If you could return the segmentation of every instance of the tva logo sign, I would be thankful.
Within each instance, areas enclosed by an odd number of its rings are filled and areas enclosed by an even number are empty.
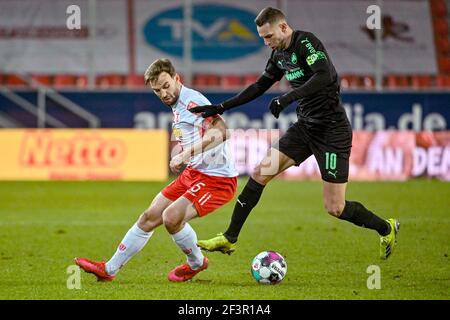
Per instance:
[[[193,5],[192,33],[193,47],[192,57],[197,61],[206,60],[225,60],[238,58],[253,53],[263,47],[263,42],[258,36],[254,22],[256,13],[229,6],[221,5]],[[181,7],[164,11],[153,17],[146,23],[143,30],[146,41],[152,46],[171,55],[179,57],[183,56],[183,39],[184,35],[183,12],[183,7]]]

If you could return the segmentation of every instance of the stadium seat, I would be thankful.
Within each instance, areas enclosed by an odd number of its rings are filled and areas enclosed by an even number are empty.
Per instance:
[[[439,36],[440,35],[444,36],[448,36],[448,30],[449,32],[448,24],[446,18],[438,18],[440,19],[435,19],[433,23],[434,29],[435,34]]]
[[[196,86],[207,86],[208,81],[208,77],[207,75],[197,74],[193,76],[193,85]]]
[[[438,37],[436,40],[436,46],[439,54],[443,56],[447,56],[450,55],[450,42],[448,36],[444,37]]]
[[[432,77],[428,75],[412,75],[411,78],[411,84],[412,88],[417,89],[429,88],[432,87]]]
[[[448,57],[442,57],[442,55],[439,59],[439,68],[441,72],[441,73],[450,74],[450,58]]]
[[[437,75],[436,78],[435,83],[436,81],[436,87],[439,88],[450,88],[450,75],[445,75],[439,74],[441,75]]]
[[[96,85],[102,88],[121,87],[124,83],[124,79],[122,75],[116,74],[109,74],[105,75],[101,75],[96,78]]]
[[[76,86],[79,88],[86,88],[88,84],[88,77],[85,75],[78,75],[76,79]]]
[[[4,75],[4,84],[8,86],[27,86],[27,83],[16,75],[14,74],[8,74]]]
[[[362,79],[362,86],[366,89],[373,89],[375,86],[375,78],[372,76],[363,76]]]
[[[218,75],[209,75],[207,78],[207,85],[210,86],[219,86],[220,84],[220,76]]]
[[[386,86],[391,89],[404,88],[408,87],[409,85],[408,77],[405,75],[399,75],[391,74],[386,77]]]
[[[126,83],[127,87],[132,88],[143,88],[145,85],[144,76],[139,74],[128,74],[126,78]]]
[[[222,87],[227,88],[238,88],[242,86],[242,77],[238,75],[223,75],[221,79],[221,83]]]
[[[359,87],[359,80],[358,76],[354,75],[342,75],[340,78],[340,84],[341,88],[346,89],[354,89]]]
[[[74,75],[60,74],[58,74],[54,76],[54,85],[56,88],[71,87],[75,87],[76,85],[77,77]]]
[[[194,82],[194,86],[199,86],[203,87],[212,86],[219,86],[220,84],[220,78],[218,75],[212,74],[195,74],[193,82]]]
[[[50,86],[52,85],[52,77],[49,75],[39,75],[35,74],[31,76],[32,79],[37,82],[41,84],[41,85]]]
[[[441,17],[445,17],[447,14],[447,8],[445,2],[442,0],[431,0],[430,2],[432,14],[436,17],[440,18]]]
[[[73,87],[84,88],[86,87],[88,83],[88,79],[86,75],[61,74],[58,74],[54,76],[53,86],[57,88],[68,88]]]

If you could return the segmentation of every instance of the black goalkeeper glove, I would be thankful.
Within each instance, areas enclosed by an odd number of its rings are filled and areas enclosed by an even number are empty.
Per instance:
[[[285,96],[279,96],[281,97],[276,97],[272,99],[269,105],[269,108],[274,117],[278,119],[279,115],[283,109],[285,109],[290,103],[289,98]]]
[[[222,104],[218,104],[220,105],[206,105],[194,107],[188,110],[194,113],[201,113],[202,117],[205,118],[219,114],[224,114],[222,113],[226,110],[225,109]]]

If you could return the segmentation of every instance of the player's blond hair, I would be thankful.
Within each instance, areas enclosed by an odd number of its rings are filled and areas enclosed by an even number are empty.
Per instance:
[[[145,72],[144,76],[145,84],[147,85],[157,80],[159,76],[162,72],[166,72],[167,73],[172,77],[174,77],[176,73],[175,69],[172,63],[169,59],[165,58],[161,58],[156,60],[149,66]]]
[[[258,14],[254,21],[257,26],[260,27],[267,23],[272,24],[276,23],[282,20],[286,20],[286,18],[284,14],[281,10],[271,7],[266,7]]]

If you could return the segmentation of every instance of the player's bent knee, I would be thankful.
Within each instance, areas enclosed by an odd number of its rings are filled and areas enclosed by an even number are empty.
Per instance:
[[[169,208],[165,209],[162,215],[162,220],[164,225],[168,231],[172,233],[176,230],[178,230],[183,221],[183,217],[180,217],[180,216],[179,212],[175,209],[169,207]]]
[[[271,176],[267,176],[261,175],[261,168],[262,167],[258,166],[253,169],[251,176],[253,180],[262,185],[266,185],[271,179],[272,178]]]
[[[345,203],[344,204],[336,203],[326,203],[325,206],[326,211],[331,215],[337,218],[339,217],[344,209]]]
[[[138,220],[138,226],[143,230],[147,232],[154,230],[154,229],[162,224],[162,219],[161,214],[160,212],[156,212],[155,209],[148,209],[142,213]]]

